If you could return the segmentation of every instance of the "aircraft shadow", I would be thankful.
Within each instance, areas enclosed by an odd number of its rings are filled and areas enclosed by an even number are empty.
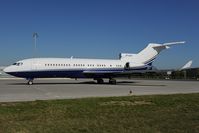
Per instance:
[[[103,84],[99,84],[94,81],[87,81],[83,82],[34,82],[33,86],[36,85],[82,85],[80,84],[84,85],[82,84],[93,85],[110,85],[115,86],[112,84],[107,83],[109,82],[104,82]],[[141,84],[140,82],[136,81],[118,81],[116,85],[118,86],[119,85],[134,86],[167,86],[165,85],[157,85],[153,84],[155,85],[147,84]],[[27,85],[27,83],[10,83],[7,85]]]

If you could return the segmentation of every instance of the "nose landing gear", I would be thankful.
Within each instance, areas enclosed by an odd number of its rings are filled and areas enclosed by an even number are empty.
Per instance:
[[[29,85],[33,85],[33,80],[35,79],[26,79],[28,80],[27,84]]]

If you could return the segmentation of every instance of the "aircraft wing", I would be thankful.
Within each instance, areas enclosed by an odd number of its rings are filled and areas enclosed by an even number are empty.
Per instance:
[[[124,70],[118,71],[119,70],[115,71],[113,70],[107,71],[99,70],[101,71],[97,70],[99,71],[91,70],[85,70],[87,71],[83,71],[83,74],[89,78],[101,77],[105,78],[106,76],[106,78],[115,77],[127,77],[133,74],[143,73],[150,72],[152,71],[148,70],[144,70],[140,71],[141,70],[127,71],[122,71]]]
[[[112,70],[108,71],[100,70],[96,71],[94,70],[90,70],[88,71],[83,71],[84,74],[89,75],[114,75],[123,73],[123,71],[116,71]]]
[[[120,77],[122,75],[123,76],[127,76],[132,73],[121,70],[119,72],[118,70],[116,71],[112,70],[108,71],[100,70],[97,71],[93,70],[86,70],[88,71],[83,71],[83,74],[87,75],[86,76],[91,78],[96,77],[102,77],[100,76],[104,77],[108,77],[106,78],[113,77]]]
[[[118,73],[122,73],[124,71],[117,71],[111,70],[113,71],[107,71],[101,70],[99,71],[91,70],[89,71],[83,71],[84,74],[105,74]]]

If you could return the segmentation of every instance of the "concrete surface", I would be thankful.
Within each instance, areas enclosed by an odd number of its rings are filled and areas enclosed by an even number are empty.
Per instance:
[[[127,79],[119,80],[117,85],[101,84],[97,84],[91,79],[78,80],[70,79],[39,79],[34,81],[34,85],[27,85],[25,79],[0,79],[0,102],[23,101],[43,100],[50,99],[67,99],[72,98],[95,97],[118,96],[126,96],[130,95],[129,91],[133,91],[131,95],[142,95],[161,94],[165,94],[188,93],[199,93],[199,81],[184,81],[150,80],[131,80]]]

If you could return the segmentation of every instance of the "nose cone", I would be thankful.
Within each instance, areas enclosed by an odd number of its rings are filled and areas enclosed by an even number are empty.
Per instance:
[[[16,70],[13,66],[9,66],[5,68],[4,67],[3,71],[8,74],[13,76],[17,76],[17,71]]]
[[[11,71],[9,69],[11,68],[7,67],[2,70],[6,73],[9,73]]]

